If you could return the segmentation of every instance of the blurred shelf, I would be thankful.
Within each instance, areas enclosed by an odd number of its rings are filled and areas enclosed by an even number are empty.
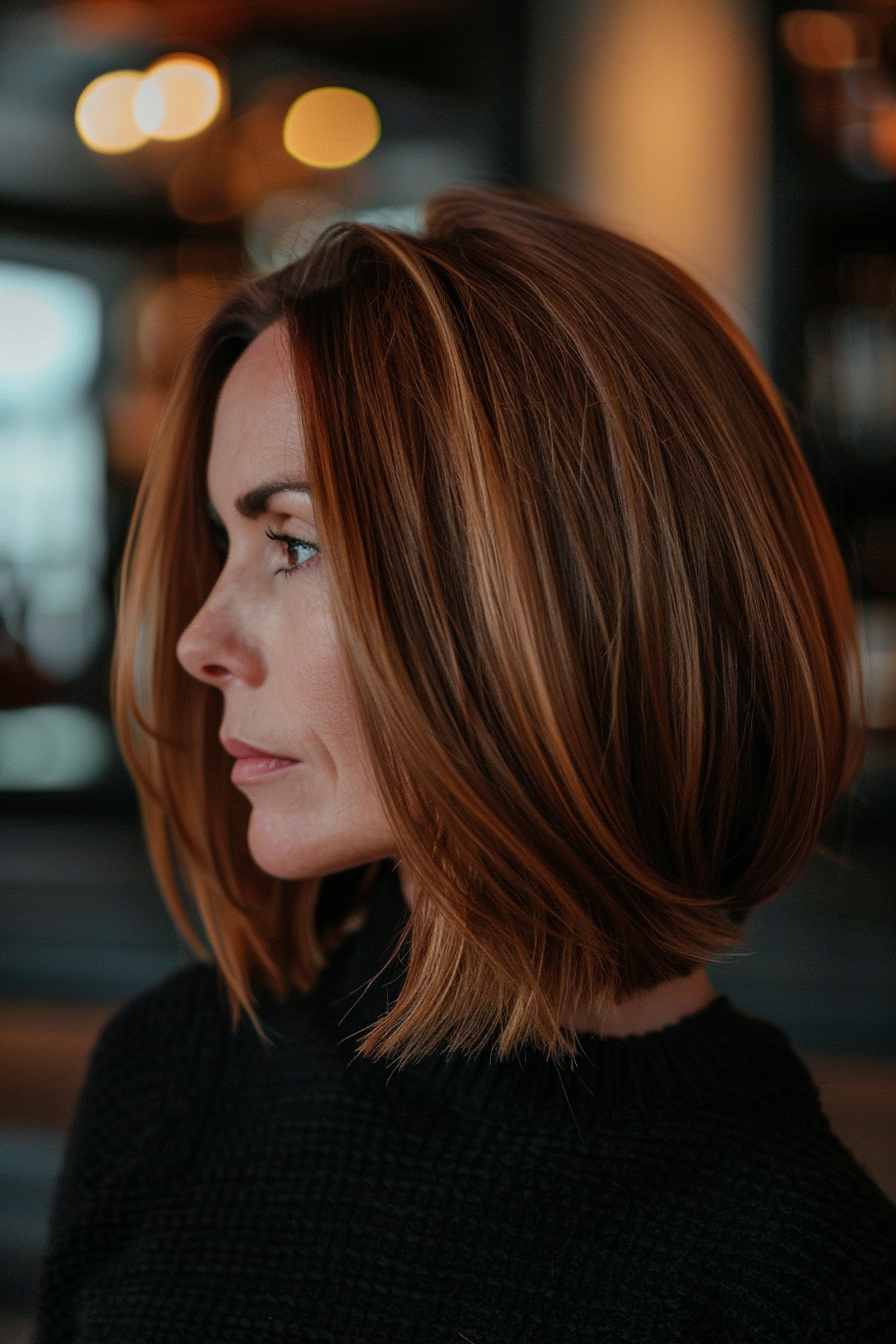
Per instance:
[[[45,1003],[0,1002],[0,1126],[52,1129],[63,1129],[70,1123],[92,1049],[102,1028],[114,1010],[110,1007]]]
[[[0,821],[0,999],[65,1000],[94,1004],[121,1001],[191,960],[174,928],[155,885],[136,818],[21,816]]]
[[[0,1304],[24,1304],[33,1300],[55,1187],[63,1156],[65,1137],[63,1132],[14,1129],[0,1129],[0,1278]]]
[[[163,208],[154,200],[141,199],[127,200],[115,210],[50,202],[40,203],[0,195],[0,232],[57,240],[64,239],[68,244],[82,242],[95,246],[108,245],[133,249],[174,244],[183,236],[187,226],[171,211]],[[207,231],[216,235],[229,231],[219,225]],[[236,232],[232,225],[229,232]]]

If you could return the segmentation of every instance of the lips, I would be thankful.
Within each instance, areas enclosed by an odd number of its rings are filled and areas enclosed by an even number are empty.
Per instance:
[[[259,783],[279,775],[290,769],[300,762],[296,759],[272,754],[261,748],[234,738],[221,738],[222,744],[227,753],[236,758],[231,774],[231,781],[236,785],[245,785]]]

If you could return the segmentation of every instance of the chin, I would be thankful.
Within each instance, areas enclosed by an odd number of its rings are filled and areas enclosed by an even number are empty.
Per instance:
[[[323,876],[327,870],[321,870],[319,866],[322,856],[319,844],[308,844],[304,837],[300,837],[294,816],[289,818],[270,814],[257,808],[252,809],[248,829],[248,847],[254,861],[263,872],[284,880],[300,880]]]
[[[316,878],[388,857],[390,847],[359,844],[359,828],[316,827],[298,822],[295,813],[269,813],[253,807],[248,828],[248,847],[254,861],[262,871],[282,880],[304,880]]]

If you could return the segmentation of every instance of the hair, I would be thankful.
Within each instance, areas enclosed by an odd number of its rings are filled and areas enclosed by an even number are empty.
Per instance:
[[[177,638],[207,597],[221,567],[208,525],[205,476],[216,397],[239,355],[262,330],[280,321],[288,331],[315,506],[337,626],[397,852],[420,886],[400,948],[407,969],[398,999],[362,1040],[361,1052],[404,1062],[437,1049],[513,1051],[527,1044],[559,1056],[577,1048],[570,1024],[584,1006],[603,1008],[690,971],[741,941],[743,919],[802,869],[834,801],[856,772],[863,740],[849,583],[823,507],[772,386],[742,333],[701,287],[668,260],[557,205],[520,193],[454,190],[430,201],[421,235],[344,222],[330,228],[303,259],[243,287],[211,321],[184,367],[142,480],[123,567],[113,692],[120,742],[139,789],[148,843],[161,885],[182,933],[219,962],[235,1013],[253,1013],[254,977],[279,994],[314,986],[348,907],[360,902],[374,869],[354,870],[335,884],[273,879],[258,869],[247,850],[248,804],[228,780],[217,691],[188,677],[174,656]]]

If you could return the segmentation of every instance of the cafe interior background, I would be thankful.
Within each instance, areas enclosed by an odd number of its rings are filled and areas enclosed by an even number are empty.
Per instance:
[[[894,1199],[896,1192],[896,0],[856,0],[851,8],[800,9],[758,0],[22,0],[0,4],[0,1344],[24,1340],[65,1132],[92,1042],[115,1006],[188,960],[161,903],[145,856],[135,798],[109,727],[108,676],[116,574],[136,485],[179,356],[240,276],[263,274],[299,255],[330,222],[347,217],[415,228],[422,200],[452,183],[521,184],[549,190],[673,257],[704,281],[753,338],[786,400],[802,446],[832,516],[853,584],[871,733],[859,782],[837,808],[804,875],[749,922],[746,945],[711,971],[716,987],[745,1009],[782,1024],[813,1070],[834,1127]]]

